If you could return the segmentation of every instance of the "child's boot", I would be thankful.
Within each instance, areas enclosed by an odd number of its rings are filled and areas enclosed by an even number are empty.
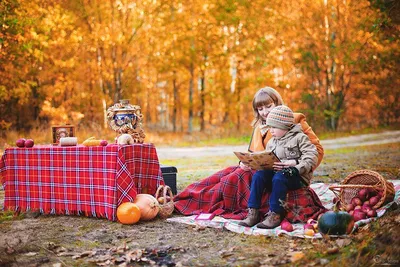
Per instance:
[[[272,229],[278,226],[279,226],[283,219],[283,216],[280,214],[276,213],[272,211],[269,211],[266,215],[265,219],[261,222],[257,224],[257,228],[268,229]]]
[[[255,225],[260,222],[260,218],[259,209],[251,208],[249,208],[248,213],[246,218],[238,223],[239,225],[244,226],[251,227]]]

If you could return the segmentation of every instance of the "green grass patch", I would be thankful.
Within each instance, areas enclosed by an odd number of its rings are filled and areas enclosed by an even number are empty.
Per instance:
[[[15,216],[14,217],[15,212],[13,211],[0,211],[0,223],[7,221],[9,221],[13,220]]]

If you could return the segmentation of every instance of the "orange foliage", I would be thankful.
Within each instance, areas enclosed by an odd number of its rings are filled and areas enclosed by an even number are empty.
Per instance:
[[[276,88],[282,95],[287,105],[298,111],[304,112],[314,129],[335,130],[350,126],[363,127],[380,124],[398,124],[400,119],[399,94],[399,53],[398,24],[388,18],[390,6],[373,6],[379,4],[368,0],[352,1],[311,1],[307,0],[269,1],[219,1],[213,0],[191,1],[96,1],[4,0],[0,5],[0,121],[3,129],[27,130],[39,126],[67,123],[95,128],[105,127],[104,115],[107,108],[123,98],[142,107],[144,126],[151,131],[197,132],[251,132],[249,124],[252,119],[251,99],[260,87],[269,86]]]

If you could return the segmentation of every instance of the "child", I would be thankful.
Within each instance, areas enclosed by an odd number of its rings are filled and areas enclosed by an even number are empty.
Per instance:
[[[266,150],[275,152],[275,153],[281,161],[274,164],[273,170],[261,170],[256,172],[252,178],[250,195],[248,203],[249,211],[246,219],[239,222],[239,225],[252,227],[257,224],[258,228],[270,229],[279,226],[285,215],[285,211],[282,205],[285,201],[288,190],[295,190],[309,185],[312,178],[312,171],[317,166],[318,160],[318,155],[316,147],[310,141],[307,135],[303,133],[301,126],[299,124],[295,124],[294,115],[291,109],[283,105],[275,107],[270,111],[266,120],[266,125],[269,126],[272,137],[267,143]],[[261,199],[265,189],[271,191],[270,200],[270,209],[263,221],[260,222],[259,210],[261,206]]]

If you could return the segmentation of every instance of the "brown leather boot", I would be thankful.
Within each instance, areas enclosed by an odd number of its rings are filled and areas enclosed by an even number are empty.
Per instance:
[[[261,222],[257,224],[257,228],[268,229],[272,229],[278,226],[279,226],[283,219],[283,216],[280,214],[276,213],[272,211],[269,211],[266,215],[265,219]]]
[[[247,217],[243,220],[238,223],[239,225],[244,226],[251,227],[255,225],[260,222],[261,217],[260,219],[259,209],[251,208],[249,208]]]

